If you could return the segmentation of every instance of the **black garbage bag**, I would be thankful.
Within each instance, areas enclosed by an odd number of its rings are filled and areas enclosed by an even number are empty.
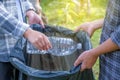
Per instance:
[[[45,29],[41,28],[41,26],[37,24],[35,24],[31,26],[33,29],[41,32],[48,36],[49,39],[52,44],[53,47],[47,51],[42,50],[38,50],[34,47],[33,47],[31,43],[23,38],[19,40],[14,48],[11,52],[10,62],[12,63],[14,67],[18,69],[20,72],[19,80],[94,80],[92,69],[89,69],[82,72],[80,72],[80,65],[76,67],[72,66],[74,62],[77,58],[83,51],[91,49],[92,47],[89,36],[88,36],[86,32],[81,31],[77,33],[74,33],[73,31],[66,28],[57,26],[53,27],[49,26],[47,26],[47,24]]]

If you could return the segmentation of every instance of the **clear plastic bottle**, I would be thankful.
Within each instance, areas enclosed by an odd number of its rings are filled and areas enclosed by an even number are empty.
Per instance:
[[[47,50],[41,50],[41,51],[34,48],[33,47],[32,45],[27,46],[29,47],[29,53],[34,54],[50,54],[58,56],[62,56],[71,54],[77,50],[78,49],[82,49],[82,44],[80,43],[75,42],[75,41],[70,38],[55,37],[54,37],[49,37],[49,39],[52,45],[52,48],[46,51]]]

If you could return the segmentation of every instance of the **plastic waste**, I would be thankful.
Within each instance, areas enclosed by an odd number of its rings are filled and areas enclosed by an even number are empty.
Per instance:
[[[80,72],[80,65],[76,67],[73,67],[73,65],[75,61],[82,52],[88,50],[92,48],[92,43],[91,45],[90,39],[87,33],[83,31],[81,31],[77,33],[75,33],[72,31],[63,27],[55,26],[50,26],[46,25],[44,30],[42,27],[41,29],[39,25],[31,25],[33,26],[32,29],[39,31],[45,34],[45,35],[50,37],[49,39],[53,38],[52,39],[51,43],[52,42],[55,44],[56,41],[59,40],[60,40],[59,43],[61,44],[56,43],[57,45],[54,45],[53,44],[53,52],[54,50],[54,46],[55,46],[56,49],[56,46],[58,47],[57,50],[58,49],[62,46],[62,48],[60,49],[64,49],[64,48],[70,52],[70,55],[59,56],[51,55],[49,52],[49,50],[47,51],[48,53],[42,54],[36,51],[38,49],[34,50],[34,48],[27,40],[23,45],[23,41],[25,40],[21,39],[19,40],[16,45],[12,50],[10,56],[10,62],[16,69],[20,71],[19,75],[19,79],[13,79],[16,80],[95,80],[94,77],[92,70],[93,69],[88,69],[82,72]],[[74,51],[74,49],[76,49],[78,49],[77,48],[81,50],[76,50],[75,52]],[[58,53],[62,55],[60,51],[56,54],[58,55]],[[74,48],[71,49],[71,46],[74,46]],[[67,46],[65,45],[69,43],[69,46]],[[79,47],[80,45],[82,48],[82,49]],[[65,41],[60,41],[63,40],[64,40],[65,38]],[[71,52],[70,51],[73,51],[74,53],[73,53]],[[75,45],[71,44],[74,43]],[[61,50],[62,51],[64,52],[64,50]],[[63,47],[62,45],[64,43]],[[35,53],[33,52],[35,51]],[[44,53],[44,51],[42,52]]]
[[[48,37],[52,45],[52,48],[48,50],[38,50],[29,43],[28,47],[27,45],[29,51],[28,52],[28,53],[32,54],[36,53],[35,54],[37,53],[40,54],[49,54],[58,56],[62,56],[69,55],[73,53],[78,49],[78,50],[82,49],[82,44],[80,43],[75,42],[75,41],[70,38],[56,37],[50,36],[52,37]]]

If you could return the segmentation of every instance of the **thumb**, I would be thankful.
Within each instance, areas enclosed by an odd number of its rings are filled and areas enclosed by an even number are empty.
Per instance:
[[[81,69],[80,70],[81,72],[85,70],[86,68],[86,64],[85,66],[84,61],[81,65]]]
[[[74,32],[78,32],[81,28],[81,26],[77,26],[75,30],[74,31]]]

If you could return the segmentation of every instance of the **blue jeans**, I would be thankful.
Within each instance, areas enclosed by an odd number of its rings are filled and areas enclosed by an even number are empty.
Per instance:
[[[8,62],[0,62],[0,80],[19,80],[17,78],[18,72],[16,72],[12,65]]]

